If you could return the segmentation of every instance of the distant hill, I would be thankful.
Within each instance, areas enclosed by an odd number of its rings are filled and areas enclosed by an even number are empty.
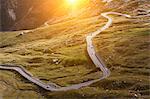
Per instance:
[[[150,6],[150,1],[148,0],[111,0],[111,2],[106,3],[106,7],[109,9],[112,9],[114,11],[123,12],[127,12],[131,14],[136,15],[138,13],[138,9],[140,9],[149,10]],[[109,0],[105,0],[107,1]]]
[[[61,0],[54,0],[56,1],[48,0],[38,0],[38,3],[37,0],[2,0],[1,7],[2,5],[1,10],[2,10],[1,12],[2,26],[3,30],[13,30],[33,28],[38,26],[40,25],[46,20],[52,16],[52,12],[53,13],[55,8],[53,7],[59,7],[61,3],[58,3],[58,1],[61,2]]]
[[[70,8],[64,6],[64,0],[54,0],[56,1],[50,0],[38,0],[38,3],[37,0],[1,0],[2,3],[0,3],[1,7],[1,28],[0,30],[13,30],[28,29],[32,29],[40,26],[46,21],[50,20],[51,18],[67,15],[70,10]],[[150,2],[149,0],[88,0],[90,1],[89,5],[85,7],[82,9],[86,9],[87,8],[87,10],[84,10],[84,13],[86,13],[86,15],[93,15],[93,13],[98,14],[102,13],[100,12],[110,11],[114,11],[128,13],[132,14],[137,15],[138,11],[137,9],[141,8],[144,9],[148,9],[149,7],[148,3]],[[88,8],[90,7],[90,11]]]

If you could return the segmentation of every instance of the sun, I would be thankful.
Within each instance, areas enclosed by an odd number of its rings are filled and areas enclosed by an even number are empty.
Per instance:
[[[67,3],[70,5],[77,5],[77,4],[79,0],[67,0]]]
[[[76,2],[76,0],[69,0],[67,1],[71,4],[75,4]]]
[[[85,6],[88,5],[89,0],[65,0],[65,7],[67,7],[67,8],[72,10],[73,11],[81,9],[80,8]]]

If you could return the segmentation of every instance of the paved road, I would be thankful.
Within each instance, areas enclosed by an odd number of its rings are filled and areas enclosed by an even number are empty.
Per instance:
[[[51,91],[64,91],[76,89],[90,85],[103,79],[108,77],[110,75],[110,71],[109,70],[102,61],[100,57],[97,54],[95,50],[93,45],[92,40],[95,36],[99,34],[103,31],[107,29],[112,23],[112,19],[108,16],[106,15],[111,14],[121,15],[127,17],[131,17],[128,15],[115,12],[105,12],[107,13],[102,13],[101,15],[106,18],[108,19],[108,21],[105,26],[104,26],[96,31],[91,33],[86,37],[87,47],[87,51],[91,59],[97,68],[99,68],[103,73],[103,75],[100,75],[99,79],[97,79],[89,81],[83,83],[77,84],[70,86],[66,87],[62,87],[56,84],[51,82],[48,84],[41,81],[37,78],[33,77],[28,71],[21,66],[11,65],[6,65],[0,64],[0,69],[8,70],[12,70],[16,71],[20,74],[25,78],[32,82],[33,83],[41,87],[46,90]]]
[[[92,40],[92,39],[102,32],[103,31],[110,27],[112,23],[112,18],[106,15],[111,14],[112,14],[124,16],[129,18],[132,16],[125,14],[123,14],[115,12],[107,12],[105,13],[100,14],[104,17],[108,19],[108,21],[105,26],[104,26],[98,30],[92,33],[86,37],[87,46],[87,50],[90,57],[93,62],[96,66],[98,68],[100,68],[103,73],[103,78],[102,76],[103,79],[109,76],[110,75],[110,71],[108,69],[102,61],[101,59],[96,52],[93,45]]]

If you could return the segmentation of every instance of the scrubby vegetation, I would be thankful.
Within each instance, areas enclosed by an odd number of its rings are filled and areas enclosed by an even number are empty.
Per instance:
[[[116,98],[120,99],[125,98],[130,99],[139,98],[148,99],[150,95],[149,74],[150,74],[149,59],[149,46],[150,30],[149,28],[150,24],[148,20],[150,18],[143,17],[139,18],[129,19],[118,16],[112,16],[114,20],[114,24],[107,30],[103,32],[94,39],[94,43],[97,51],[101,56],[109,68],[111,72],[111,76],[99,82],[87,87],[76,90],[69,91],[65,92],[48,92],[40,88],[22,77],[17,73],[13,71],[0,70],[0,96],[2,96],[6,99],[15,98],[22,99],[26,99],[30,97],[30,99],[44,98],[51,99],[97,99],[101,98],[104,99]],[[14,64],[21,65],[29,71],[35,76],[46,82],[52,81],[62,86],[68,86],[79,83],[98,78],[101,73],[95,67],[92,63],[87,54],[86,49],[86,45],[85,38],[87,34],[96,30],[100,27],[104,25],[107,20],[98,16],[89,17],[81,19],[75,18],[70,18],[69,20],[56,23],[52,24],[45,28],[39,28],[32,32],[27,33],[23,35],[19,36],[20,32],[4,33],[0,33],[0,64]]]

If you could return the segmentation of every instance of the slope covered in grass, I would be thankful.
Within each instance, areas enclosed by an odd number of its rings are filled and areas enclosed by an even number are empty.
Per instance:
[[[42,89],[20,76],[17,72],[11,71],[0,70],[0,96],[10,99],[15,98],[13,99],[20,98],[25,99],[30,97],[32,99],[38,98],[57,99],[79,99],[88,98],[90,99],[101,98],[149,98],[149,93],[150,89],[149,82],[149,36],[150,30],[149,17],[145,17],[130,19],[118,16],[112,16],[114,20],[114,24],[107,30],[98,35],[94,40],[94,44],[97,51],[103,59],[111,72],[111,76],[99,82],[83,88],[78,90],[74,90],[65,92],[49,92]],[[98,78],[101,73],[95,67],[89,58],[86,49],[86,45],[85,38],[87,34],[96,30],[104,25],[107,21],[107,20],[98,15],[99,16],[92,16],[85,18],[71,18],[65,21],[55,23],[48,26],[44,28],[39,28],[32,32],[26,33],[24,35],[20,35],[20,32],[0,33],[0,64],[14,64],[21,65],[29,71],[36,77],[40,78],[43,82],[47,82],[51,81],[56,83],[62,86],[68,86],[79,83]]]

